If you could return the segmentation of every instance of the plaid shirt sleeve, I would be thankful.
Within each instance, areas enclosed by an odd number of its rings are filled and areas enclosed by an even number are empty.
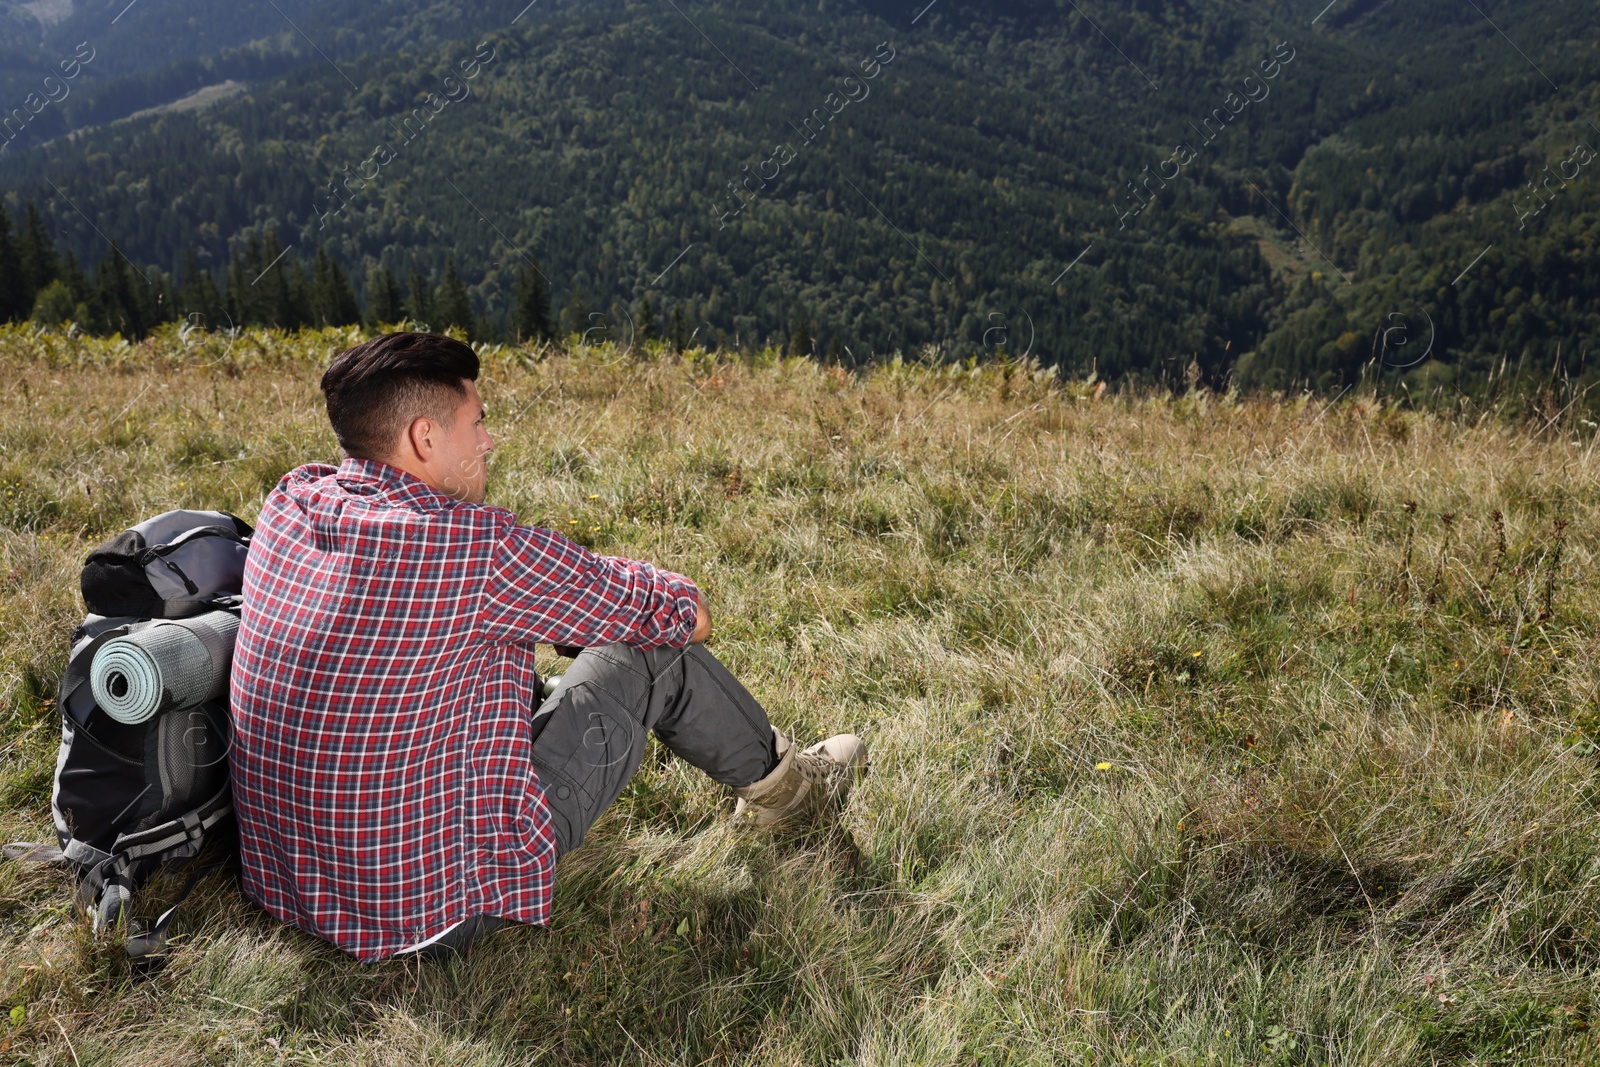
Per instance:
[[[552,530],[507,523],[490,566],[478,625],[485,639],[518,642],[541,642],[582,647],[618,642],[644,648],[688,646],[695,629],[699,591],[687,577],[637,560],[597,555]]]

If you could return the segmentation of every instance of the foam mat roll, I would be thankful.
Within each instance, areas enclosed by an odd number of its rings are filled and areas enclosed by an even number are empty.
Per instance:
[[[141,723],[163,712],[190,708],[226,694],[233,647],[239,625],[238,618],[229,612],[213,612],[191,618],[166,621],[108,641],[96,653],[90,667],[90,682],[96,702],[114,721],[130,724]]]

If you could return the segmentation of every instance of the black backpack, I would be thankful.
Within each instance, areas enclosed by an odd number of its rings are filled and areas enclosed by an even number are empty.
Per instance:
[[[71,635],[69,661],[57,694],[63,732],[51,798],[59,847],[8,845],[7,853],[20,860],[66,862],[79,877],[78,902],[91,915],[96,932],[118,927],[128,934],[127,954],[139,963],[161,958],[176,904],[145,931],[135,931],[129,905],[135,890],[164,864],[198,855],[207,840],[233,828],[227,764],[229,729],[226,671],[232,648],[232,629],[216,626],[214,612],[237,614],[250,527],[230,514],[212,512],[169,512],[140,524],[90,553],[82,577],[84,598],[91,612]],[[156,685],[153,710],[142,722],[109,713],[96,696],[92,670],[96,655],[118,638],[150,637],[159,627],[183,628],[203,645],[214,673],[211,689],[198,701],[193,687]],[[126,696],[127,679],[102,671],[103,694]],[[180,904],[211,865],[194,872],[178,898]],[[121,707],[112,695],[104,696],[114,709]]]

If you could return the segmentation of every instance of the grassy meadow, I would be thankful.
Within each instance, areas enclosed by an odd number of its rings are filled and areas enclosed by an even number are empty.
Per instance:
[[[362,964],[268,917],[242,898],[234,870],[211,876],[187,908],[182,951],[155,977],[131,976],[117,946],[90,938],[60,869],[0,864],[0,1061],[33,1064],[1186,1064],[1572,1064],[1600,1062],[1600,797],[1600,645],[1595,636],[1600,469],[1589,427],[1562,419],[1440,418],[1351,393],[1339,399],[1127,394],[1027,367],[892,364],[857,374],[775,355],[493,349],[481,381],[496,439],[489,498],[606,554],[642,557],[694,576],[709,593],[716,650],[790,733],[808,740],[852,728],[870,742],[874,768],[837,824],[771,837],[735,831],[730,797],[656,745],[629,790],[558,872],[552,924],[494,934],[462,962]],[[80,605],[76,572],[89,548],[136,520],[172,507],[225,508],[253,520],[265,492],[293,465],[336,458],[315,380],[351,332],[158,338],[137,347],[39,332],[0,327],[6,415],[0,437],[0,839],[44,840],[58,727],[51,701]],[[143,896],[152,914],[176,882],[166,877]]]

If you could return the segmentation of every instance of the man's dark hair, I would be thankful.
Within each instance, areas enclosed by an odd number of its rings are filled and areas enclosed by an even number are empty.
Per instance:
[[[400,436],[416,417],[425,417],[448,426],[456,408],[466,396],[464,381],[476,381],[480,368],[478,356],[468,345],[443,335],[415,332],[401,332],[382,335],[346,350],[334,359],[320,380],[329,418],[342,450],[347,456],[381,461],[389,458]]]

